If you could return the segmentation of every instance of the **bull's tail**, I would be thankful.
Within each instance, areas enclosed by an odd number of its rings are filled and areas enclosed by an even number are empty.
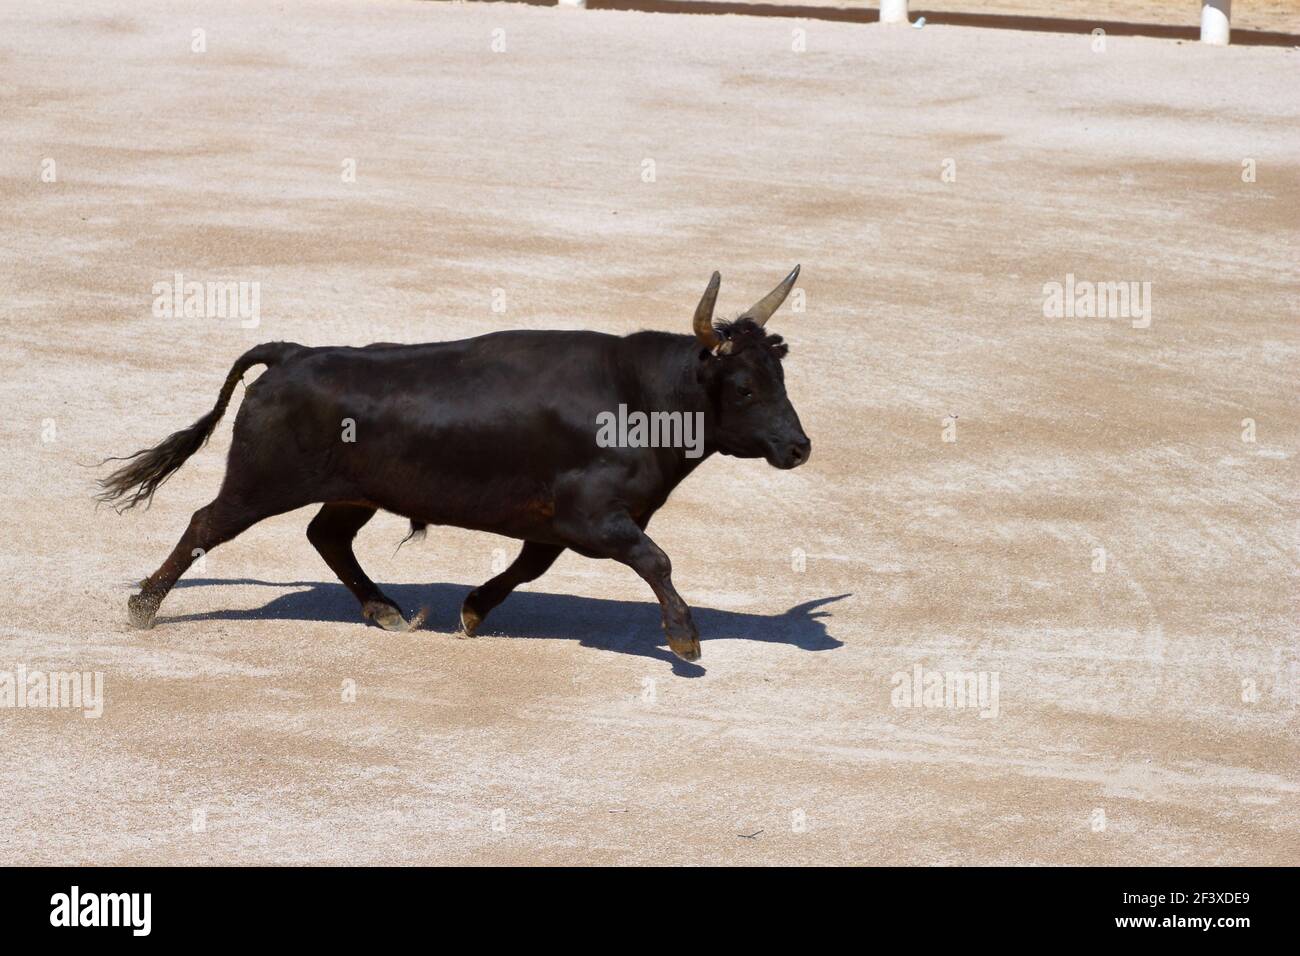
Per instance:
[[[157,488],[179,469],[184,462],[206,444],[228,405],[236,385],[249,368],[258,364],[274,366],[305,348],[294,343],[276,342],[257,346],[245,353],[235,362],[220,391],[215,407],[189,427],[173,433],[156,446],[121,458],[109,458],[104,461],[123,461],[128,462],[98,483],[101,490],[95,497],[101,502],[113,504],[120,513],[143,502],[148,506]]]

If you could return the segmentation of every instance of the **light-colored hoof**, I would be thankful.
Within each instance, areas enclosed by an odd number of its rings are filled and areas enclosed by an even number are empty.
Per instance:
[[[130,624],[138,629],[147,630],[152,628],[159,604],[142,594],[136,594],[128,597],[128,608]]]
[[[428,607],[423,607],[413,616],[409,622],[404,618],[398,609],[391,605],[378,602],[368,602],[363,608],[363,617],[374,622],[384,630],[394,632],[407,632],[416,630],[425,622],[428,612]]]
[[[462,606],[461,613],[461,618],[462,630],[465,637],[473,637],[484,619],[466,603]]]
[[[670,636],[668,639],[670,648],[676,656],[687,662],[696,662],[702,657],[701,650],[698,638],[692,637],[688,639],[675,638]]]

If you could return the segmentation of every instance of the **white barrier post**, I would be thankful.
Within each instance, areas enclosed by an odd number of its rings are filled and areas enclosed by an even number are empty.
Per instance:
[[[1230,16],[1231,0],[1202,0],[1201,31],[1200,36],[1201,42],[1216,45],[1228,45],[1230,37]]]
[[[908,20],[908,0],[880,0],[879,18],[881,23],[899,23],[906,24]]]
[[[586,4],[586,0],[557,0],[557,6],[566,6],[580,8],[585,8]]]

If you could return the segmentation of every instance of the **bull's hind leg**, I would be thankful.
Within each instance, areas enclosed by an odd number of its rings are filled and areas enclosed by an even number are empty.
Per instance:
[[[361,604],[363,617],[390,631],[403,631],[417,629],[423,622],[426,613],[423,609],[408,623],[394,602],[386,596],[361,568],[352,549],[352,543],[357,533],[376,513],[375,507],[345,503],[331,503],[323,506],[308,526],[307,536],[327,564]]]
[[[526,541],[518,557],[510,566],[468,595],[461,610],[462,627],[467,636],[472,636],[490,611],[502,602],[518,585],[534,580],[546,571],[565,549],[561,546]]]
[[[127,599],[131,624],[145,630],[151,627],[159,607],[176,582],[195,560],[221,544],[230,540],[261,520],[293,509],[306,503],[301,501],[272,504],[266,501],[256,502],[229,492],[224,488],[214,501],[194,513],[185,531],[169,556],[155,572],[141,582],[141,591]]]

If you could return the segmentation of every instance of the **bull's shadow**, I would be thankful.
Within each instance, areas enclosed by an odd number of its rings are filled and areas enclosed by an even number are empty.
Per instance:
[[[679,676],[701,676],[705,669],[672,656],[663,637],[659,605],[646,601],[624,601],[531,591],[516,591],[491,613],[479,635],[518,638],[577,639],[582,646],[647,657],[669,663]],[[159,616],[157,623],[215,620],[272,620],[330,621],[364,627],[357,602],[342,584],[321,582],[276,583],[250,579],[198,579],[183,579],[177,587],[254,586],[300,589],[276,596],[260,608],[242,610],[228,609],[188,615]],[[829,634],[821,620],[831,613],[819,609],[850,595],[841,594],[804,602],[778,615],[753,614],[701,607],[691,608],[703,642],[724,638],[788,644],[809,651],[831,650],[844,644]],[[446,583],[429,584],[385,584],[384,591],[407,613],[425,605],[430,615],[423,629],[437,633],[453,633],[459,629],[459,609],[471,586]]]

